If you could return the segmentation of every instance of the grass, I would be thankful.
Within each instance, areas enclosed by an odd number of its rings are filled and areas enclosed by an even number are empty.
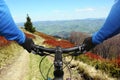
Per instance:
[[[10,43],[12,44],[0,47],[0,70],[2,70],[3,68],[3,71],[5,67],[13,63],[19,56],[20,51],[21,51],[24,49],[17,44],[18,43],[12,42]],[[41,58],[43,58],[39,56],[34,54],[30,54],[30,59],[28,64],[29,66],[27,74],[23,76],[25,78],[22,80],[44,80],[40,73],[39,68],[39,64]],[[47,73],[49,68],[52,63],[51,62],[48,58],[45,58],[45,59],[42,64],[42,73],[46,76]],[[35,43],[35,44],[42,45],[44,45],[41,43],[45,40],[39,36],[35,35],[32,35],[35,37],[37,37],[33,39]],[[49,77],[52,77],[53,76],[52,72],[53,74],[53,68],[52,68],[49,74]],[[31,36],[30,37],[32,36],[28,33],[27,32],[27,36]]]
[[[100,60],[96,60],[88,58],[87,56],[81,55],[77,57],[76,56],[75,60],[82,61],[84,63],[85,63],[90,66],[90,65],[94,67],[93,71],[95,72],[93,72],[90,72],[89,69],[92,71],[92,68],[89,67],[88,70],[86,66],[86,69],[84,66],[80,66],[79,64],[79,69],[80,71],[84,71],[86,73],[90,75],[88,76],[91,76],[93,78],[98,79],[98,78],[102,80],[106,79],[104,80],[111,80],[107,78],[110,78],[108,77],[119,78],[120,74],[119,76],[120,72],[119,68],[115,67],[114,64],[104,61]],[[97,72],[96,73],[95,70],[96,69]],[[100,74],[95,74],[98,73]],[[108,75],[105,75],[106,74]]]
[[[14,60],[19,54],[15,52],[19,52],[22,48],[20,46],[19,47],[17,43],[13,42],[11,42],[13,43],[7,46],[0,47],[0,69],[1,69],[9,64],[11,64]]]
[[[100,70],[97,70],[93,67],[85,63],[78,61],[74,61],[74,59],[71,63],[72,65],[76,65],[77,67],[77,71],[78,69],[79,73],[81,73],[87,76],[87,79],[89,77],[93,79],[91,80],[117,80],[114,78],[109,77],[106,73],[105,75],[105,72],[101,72]]]
[[[43,57],[38,56],[40,55],[30,54],[30,58],[29,69],[30,67],[29,72],[27,76],[26,80],[44,80],[44,79],[40,73],[39,67],[39,63],[42,58]],[[46,57],[42,63],[41,70],[42,68],[42,73],[46,78],[46,75],[51,64],[52,64]],[[52,77],[53,76],[52,71],[53,73],[53,69],[52,68],[49,74],[49,77]]]
[[[14,42],[13,41],[10,45],[2,47],[0,47],[0,69],[1,69],[5,66],[10,64],[19,56],[18,52],[19,54],[22,48],[19,45]],[[30,56],[29,64],[28,62],[29,67],[27,75],[26,74],[24,80],[44,80],[44,79],[40,73],[39,67],[39,63],[42,58],[43,57],[38,56],[40,55],[30,54],[29,58]],[[99,80],[97,79],[105,80],[111,80],[107,78],[109,77],[106,77],[106,75],[100,71],[99,70],[97,71],[92,67],[86,64],[79,61],[78,61],[77,65],[80,72],[84,72],[85,73],[89,76],[94,78],[94,80]],[[42,63],[42,66],[41,67],[43,75],[45,75],[45,77],[46,77],[48,70],[52,63],[50,59],[52,58],[48,57],[50,58],[46,57]],[[36,44],[44,46],[43,45],[44,39],[41,37],[37,35],[34,36],[37,38],[33,39],[35,43]],[[79,60],[80,59],[82,60],[80,61],[87,62],[89,63],[87,64],[96,63],[96,61],[93,61],[92,63],[92,61],[87,58],[89,57],[82,57],[80,58],[79,56]],[[49,74],[49,77],[53,77],[53,66]],[[46,45],[44,45],[45,47],[49,47]],[[31,36],[30,34],[29,36]],[[97,74],[98,73],[100,74]]]
[[[43,57],[41,57],[38,55],[36,55],[31,53],[29,57],[30,57],[29,64],[29,70],[27,74],[27,76],[26,74],[24,80],[44,80],[44,79],[41,74],[39,68],[39,63],[42,58]],[[41,67],[43,75],[45,75],[46,78],[46,75],[51,64],[52,64],[50,60],[46,57],[42,63],[42,66]],[[44,39],[39,35],[37,35],[31,34],[36,37],[33,39],[35,44],[42,46],[44,46],[43,43]],[[50,72],[49,77],[50,77],[54,76],[52,75],[53,69],[53,67]],[[28,34],[27,35],[31,33],[24,31]]]

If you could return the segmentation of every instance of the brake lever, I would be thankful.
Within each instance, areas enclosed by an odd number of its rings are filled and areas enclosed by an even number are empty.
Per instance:
[[[35,45],[32,49],[32,53],[36,54],[37,55],[43,56],[48,55],[43,52],[44,51],[39,50],[39,47],[43,47],[41,46]]]
[[[79,50],[74,52],[75,53],[69,55],[73,56],[77,56],[81,54],[86,53],[85,46],[87,45],[83,44],[82,45],[77,47],[79,47]]]
[[[86,44],[82,44],[81,47],[81,53],[86,53],[87,51],[85,49]]]

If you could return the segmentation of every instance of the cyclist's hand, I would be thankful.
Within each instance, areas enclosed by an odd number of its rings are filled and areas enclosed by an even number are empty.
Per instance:
[[[26,36],[25,42],[23,44],[19,44],[30,53],[32,49],[32,47],[34,44],[33,40],[31,38],[27,38]]]
[[[88,37],[86,38],[85,39],[83,42],[84,47],[83,45],[84,50],[88,51],[95,47],[97,45],[93,44],[92,39],[92,37]]]

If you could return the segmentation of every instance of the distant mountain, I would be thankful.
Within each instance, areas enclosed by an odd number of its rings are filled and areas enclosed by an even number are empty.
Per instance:
[[[58,35],[63,37],[63,35],[66,36],[70,36],[66,34],[68,34],[72,31],[85,32],[91,34],[99,29],[103,24],[105,20],[106,19],[101,19],[89,18],[91,19],[86,19],[74,20],[70,20],[56,21],[39,21],[33,22],[34,28],[35,26],[37,30],[41,32],[43,32],[50,35],[54,35],[54,36]],[[24,23],[19,23],[18,26],[23,26]]]
[[[55,33],[51,34],[55,37],[61,38],[65,38],[64,39],[69,37],[70,36],[70,32],[62,31],[60,32]]]
[[[24,22],[19,22],[21,23],[16,23],[18,27],[24,27]]]

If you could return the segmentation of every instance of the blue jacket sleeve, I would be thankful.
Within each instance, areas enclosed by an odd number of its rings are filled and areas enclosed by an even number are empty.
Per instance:
[[[100,30],[93,34],[92,38],[92,42],[95,44],[99,44],[103,42],[105,40],[119,33],[120,33],[120,0],[116,0],[115,4],[113,5],[111,10],[104,24]]]
[[[25,39],[25,35],[24,34],[16,25],[13,19],[7,6],[5,2],[3,1],[5,0],[0,0],[0,35],[5,37],[6,39],[10,40],[14,40],[20,44],[24,43]]]

